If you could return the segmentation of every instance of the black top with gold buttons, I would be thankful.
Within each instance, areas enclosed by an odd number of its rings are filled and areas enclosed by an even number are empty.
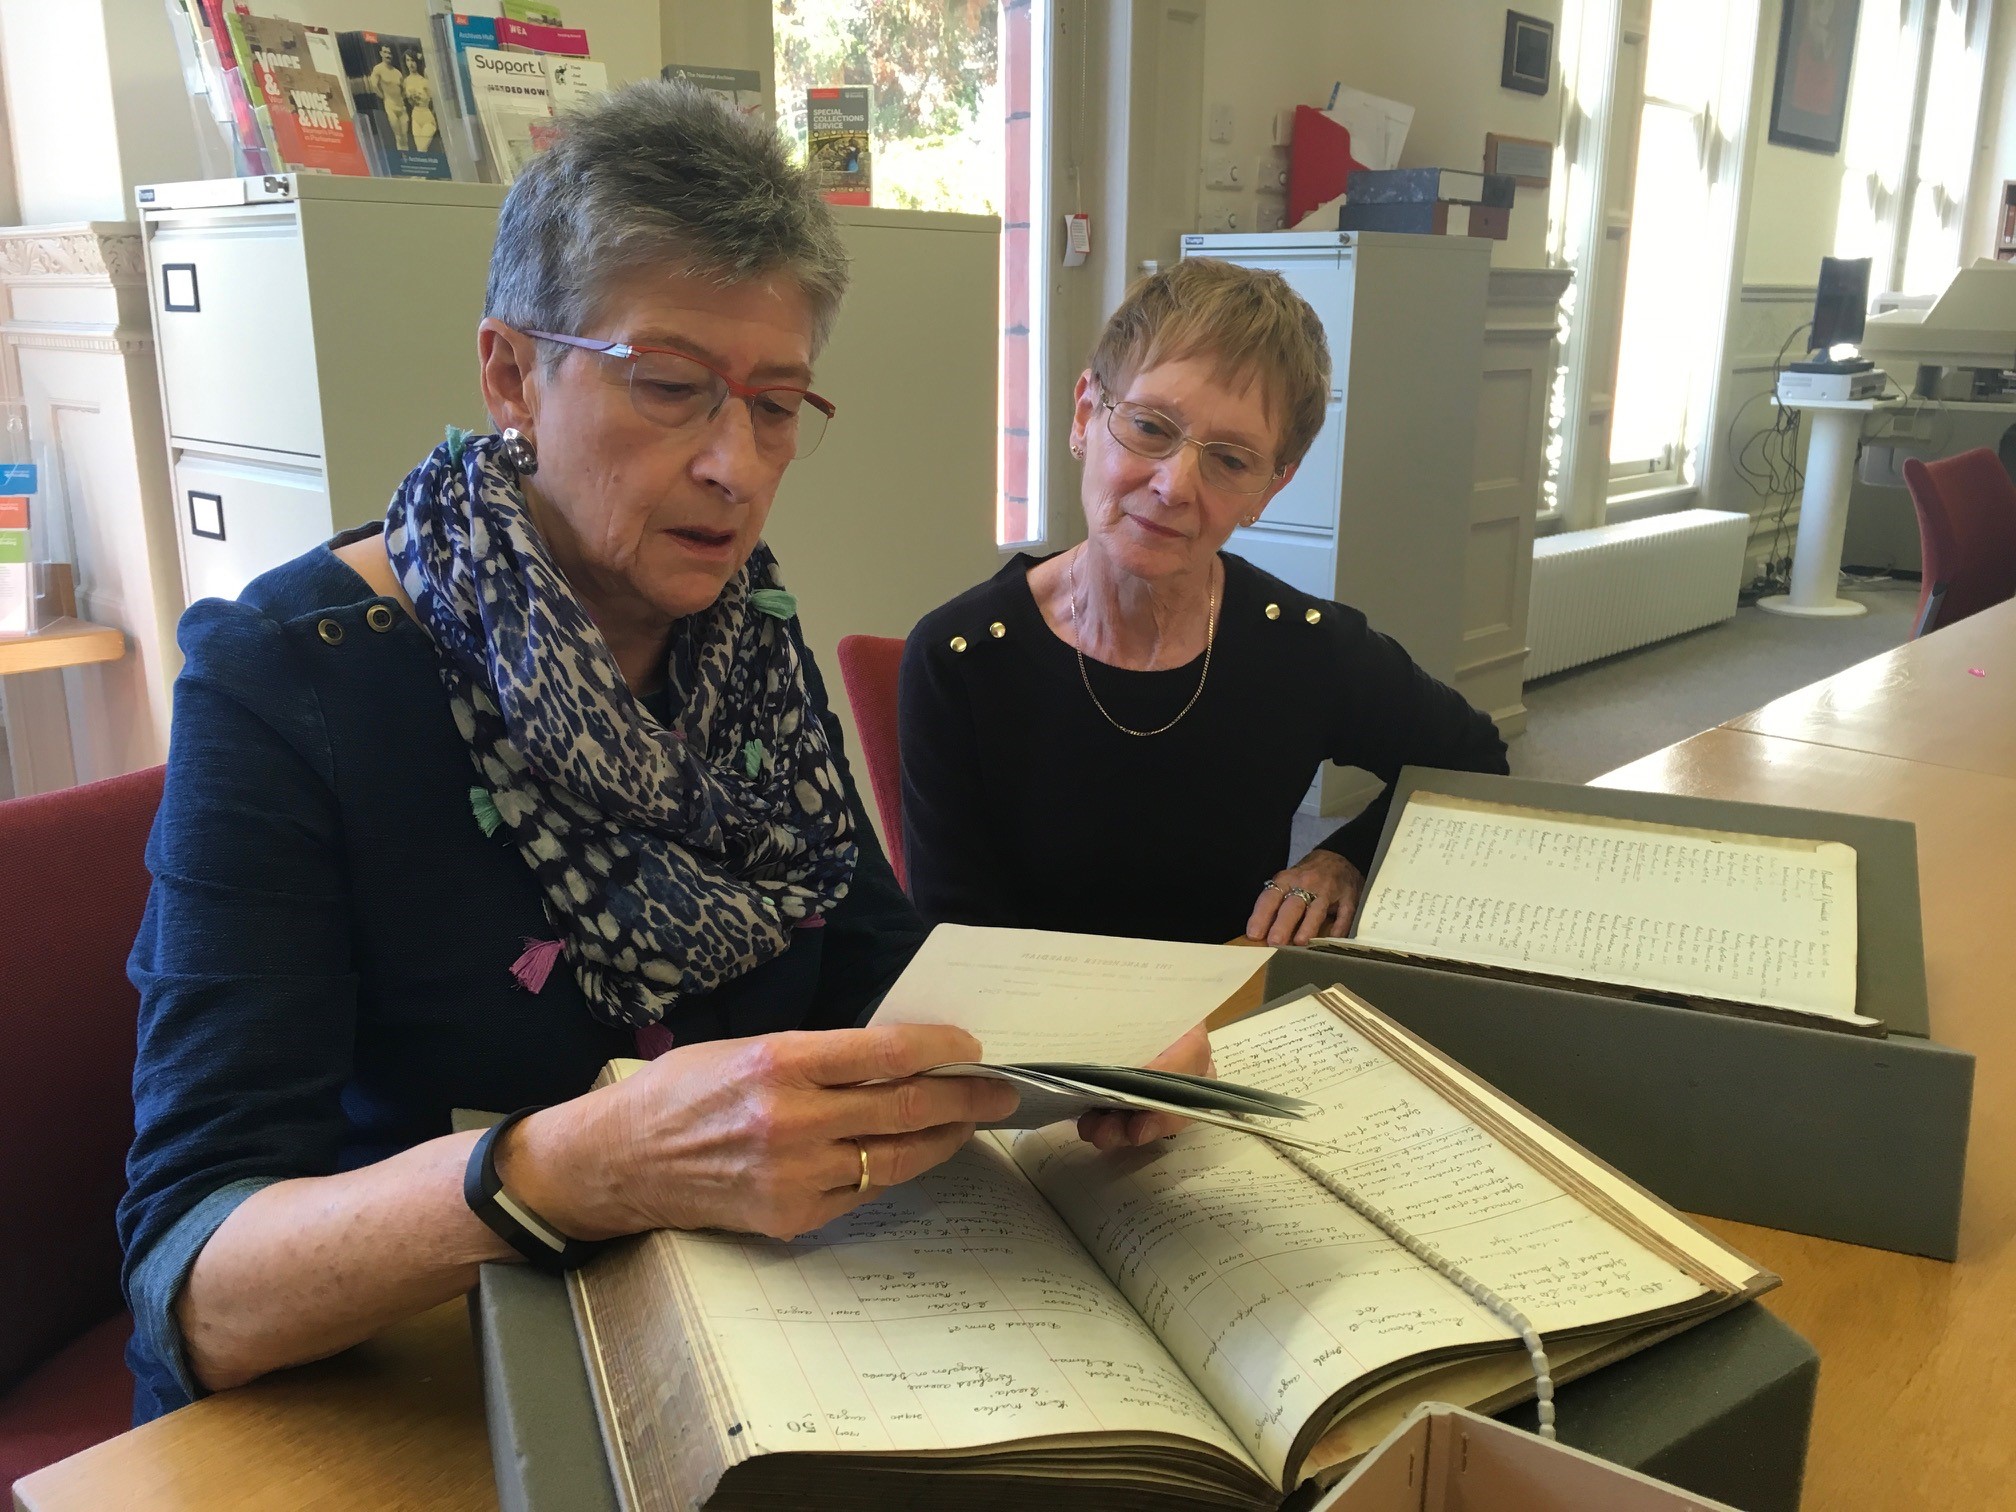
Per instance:
[[[1038,559],[1020,554],[994,577],[928,615],[908,637],[901,682],[904,831],[911,894],[927,919],[1211,941],[1241,934],[1261,884],[1289,862],[1290,821],[1324,760],[1362,768],[1390,782],[1406,764],[1504,773],[1507,751],[1491,720],[1415,664],[1395,641],[1372,630],[1357,610],[1304,594],[1235,556],[1224,554],[1224,590],[1211,666],[1194,708],[1168,731],[1144,739],[1115,728],[1087,696],[1075,652],[1046,625],[1026,582]],[[1164,726],[1198,689],[1202,657],[1183,667],[1143,673],[1088,660],[1084,674],[1114,722],[1142,731]],[[1366,869],[1388,807],[1386,794],[1322,843]]]

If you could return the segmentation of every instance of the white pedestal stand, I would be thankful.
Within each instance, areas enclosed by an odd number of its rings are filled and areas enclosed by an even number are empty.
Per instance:
[[[1772,613],[1807,617],[1853,617],[1866,613],[1866,605],[1837,595],[1849,492],[1863,418],[1879,404],[1875,399],[1856,400],[1804,400],[1795,407],[1810,414],[1812,421],[1789,594],[1761,598],[1757,606]]]

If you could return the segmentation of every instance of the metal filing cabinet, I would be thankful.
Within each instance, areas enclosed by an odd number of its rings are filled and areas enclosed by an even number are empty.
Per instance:
[[[502,186],[289,174],[141,187],[138,191],[185,591],[189,599],[236,596],[248,580],[358,523],[382,516],[394,488],[440,439],[447,424],[483,425],[475,346]]]
[[[1492,242],[1480,239],[1364,232],[1296,232],[1251,235],[1194,233],[1181,239],[1184,257],[1210,257],[1278,272],[1314,309],[1324,326],[1334,368],[1325,424],[1295,476],[1252,528],[1235,530],[1228,549],[1303,591],[1355,606],[1438,679],[1452,680],[1464,632],[1465,561],[1470,538],[1474,453]],[[1321,813],[1349,812],[1376,786],[1363,776],[1327,766],[1319,783]]]

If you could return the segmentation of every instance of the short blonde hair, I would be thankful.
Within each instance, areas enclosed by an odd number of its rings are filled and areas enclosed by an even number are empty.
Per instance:
[[[1137,281],[1109,319],[1092,354],[1089,367],[1108,398],[1117,400],[1138,373],[1166,362],[1202,357],[1211,363],[1214,381],[1241,389],[1258,381],[1265,411],[1277,430],[1276,466],[1287,467],[1300,462],[1324,423],[1332,363],[1322,325],[1312,308],[1276,273],[1212,259],[1186,259]]]

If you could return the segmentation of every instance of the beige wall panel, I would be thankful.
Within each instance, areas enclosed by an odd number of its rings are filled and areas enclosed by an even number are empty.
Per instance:
[[[857,778],[864,781],[852,719],[839,678],[836,642],[852,632],[903,637],[923,614],[998,570],[1000,558],[994,543],[998,222],[994,218],[848,209],[837,212],[853,263],[853,282],[831,342],[818,364],[815,386],[838,406],[838,414],[816,454],[792,465],[777,498],[766,537],[779,557],[785,582],[799,598],[805,632],[847,731]]]

